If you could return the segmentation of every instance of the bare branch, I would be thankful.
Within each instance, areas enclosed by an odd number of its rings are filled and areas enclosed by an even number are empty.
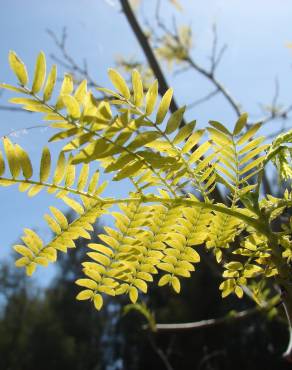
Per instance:
[[[187,107],[188,110],[192,109],[201,104],[209,100],[219,93],[219,91],[220,90],[216,89],[212,91],[205,96],[197,100],[192,103],[188,104]]]
[[[12,106],[0,105],[0,110],[7,111],[23,112],[25,111],[21,108]],[[31,113],[30,111],[29,113]]]
[[[205,77],[212,83],[225,98],[227,100],[237,116],[239,117],[241,114],[241,110],[240,105],[223,85],[222,83],[218,81],[216,77],[214,75],[214,71],[209,71],[200,65],[192,59],[190,55],[189,55],[186,60],[192,68]]]
[[[49,128],[47,127],[36,125],[37,126],[32,126],[19,129],[15,130],[13,129],[9,132],[1,136],[0,137],[1,139],[5,137],[9,137],[14,136],[14,137],[22,135],[27,134],[27,131],[30,131],[35,129],[39,129],[43,131],[45,131]]]
[[[128,0],[120,0],[121,5],[124,13],[132,29],[134,34],[137,38],[141,47],[142,47],[143,51],[152,70],[158,81],[159,85],[159,92],[161,96],[167,91],[169,87],[159,64],[150,45],[148,39],[145,35],[138,22],[130,5]],[[178,106],[174,98],[172,101],[170,107],[171,112],[177,111]],[[181,125],[185,125],[185,121],[184,123]]]
[[[223,324],[229,324],[241,320],[245,319],[253,315],[257,314],[261,311],[269,309],[265,307],[260,308],[257,307],[237,312],[233,314],[229,314],[220,318],[210,319],[193,322],[184,323],[164,324],[156,324],[156,332],[176,332],[192,330],[199,329],[203,329]]]
[[[149,333],[148,338],[150,344],[155,353],[157,354],[165,366],[166,369],[169,370],[174,370],[174,369],[170,363],[168,358],[169,356],[169,354],[164,352],[157,344],[154,337],[151,334],[153,333]]]
[[[52,30],[48,29],[47,32],[52,39],[59,50],[62,56],[62,58],[57,57],[55,54],[51,54],[51,58],[55,61],[60,65],[61,65],[65,68],[70,70],[74,73],[76,73],[81,76],[87,79],[88,85],[92,87],[98,87],[97,82],[89,75],[86,61],[83,61],[83,66],[80,66],[68,52],[66,46],[67,36],[67,32],[64,27],[60,40]]]

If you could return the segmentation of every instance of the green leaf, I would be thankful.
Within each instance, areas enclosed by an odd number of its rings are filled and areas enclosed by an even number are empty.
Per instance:
[[[143,132],[138,134],[128,146],[127,149],[131,151],[132,151],[145,145],[146,144],[151,142],[160,137],[160,133],[156,131],[146,131],[148,132]]]
[[[5,171],[5,164],[2,153],[0,151],[0,176],[2,176]]]
[[[233,131],[233,135],[237,135],[240,134],[240,133],[246,125],[247,123],[248,115],[247,113],[243,113],[239,118],[236,123]]]
[[[154,82],[149,88],[146,94],[146,115],[149,116],[153,112],[156,102],[158,95],[158,83],[156,79]]]
[[[66,196],[62,197],[62,199],[64,202],[66,204],[71,208],[77,213],[79,214],[83,214],[84,213],[84,209],[83,208],[77,201]]]
[[[17,178],[19,175],[21,169],[20,164],[16,155],[15,151],[14,146],[10,140],[6,137],[3,140],[3,144],[5,153],[7,158],[10,171],[13,178]]]
[[[113,180],[115,181],[119,181],[132,175],[133,175],[139,171],[143,165],[143,162],[141,161],[136,160],[135,162],[131,163],[126,166],[115,176]]]
[[[20,87],[16,87],[12,85],[4,83],[0,83],[0,88],[1,88],[17,92],[22,93],[26,93],[28,92],[24,89]]]
[[[219,131],[227,135],[227,136],[231,136],[231,134],[227,128],[219,122],[217,121],[209,121],[209,124],[213,127],[217,129]]]
[[[22,169],[23,175],[26,179],[30,179],[32,177],[33,173],[32,165],[30,159],[28,155],[20,146],[16,144],[15,146],[15,150],[21,167]]]
[[[70,95],[63,95],[62,98],[63,102],[66,107],[69,116],[70,116],[74,119],[79,119],[81,114],[80,111],[79,104],[77,100],[77,99]]]
[[[255,134],[260,128],[262,124],[260,121],[259,123],[255,124],[241,137],[239,139],[237,142],[237,145],[241,145],[248,141],[251,137],[252,138]]]
[[[167,123],[166,129],[165,132],[166,134],[170,134],[176,130],[180,125],[182,121],[183,117],[186,108],[185,106],[180,108],[171,115]]]
[[[195,162],[201,158],[209,149],[211,145],[210,142],[206,141],[195,150],[192,154],[189,159],[189,163],[191,164]]]
[[[202,129],[195,131],[188,139],[185,144],[183,148],[182,149],[182,153],[187,153],[191,151],[201,138],[203,136],[204,132],[204,130]]]
[[[179,279],[175,276],[174,275],[171,279],[171,284],[175,292],[178,293],[180,292],[181,286]]]
[[[190,136],[190,135],[193,131],[196,124],[196,121],[193,121],[182,127],[178,133],[175,137],[173,141],[173,145],[174,143],[175,145],[180,143]]]
[[[136,107],[140,107],[142,105],[143,101],[143,95],[144,97],[143,90],[143,85],[142,80],[140,74],[137,70],[133,70],[132,75],[132,85],[134,97],[134,103]]]
[[[87,93],[87,80],[83,80],[79,85],[74,94],[75,99],[81,104],[85,98]]]
[[[87,300],[92,298],[94,294],[95,293],[91,290],[87,289],[88,290],[84,290],[79,293],[76,297],[77,300]]]
[[[170,274],[167,274],[163,275],[160,279],[158,283],[158,286],[163,286],[169,283],[171,279],[171,275]]]
[[[158,108],[156,118],[156,122],[157,124],[161,124],[163,121],[169,109],[171,101],[173,94],[173,89],[171,88],[169,88],[165,93],[162,98]]]
[[[129,292],[129,297],[132,303],[136,303],[136,302],[138,298],[138,292],[137,288],[133,287],[130,287]]]
[[[124,79],[117,71],[113,69],[109,69],[108,72],[109,77],[114,86],[121,94],[121,95],[127,99],[130,99],[130,92],[128,87]]]
[[[100,158],[101,155],[109,149],[110,144],[103,138],[101,138],[89,144],[81,150],[80,151],[79,153],[74,156],[71,163],[74,164],[84,163],[88,163],[94,160],[95,159]]]
[[[73,77],[69,74],[65,74],[64,77],[61,87],[60,92],[56,105],[56,109],[60,109],[64,107],[63,96],[64,95],[70,95],[72,92],[74,87],[73,82]]]
[[[32,92],[34,93],[38,93],[41,89],[45,80],[46,74],[46,61],[45,54],[42,52],[40,52],[37,58],[34,75],[34,78],[32,86]]]
[[[9,61],[10,67],[17,77],[21,85],[25,86],[28,82],[28,76],[25,64],[22,61],[17,55],[14,51],[10,51],[9,54]]]
[[[97,310],[100,310],[101,309],[103,304],[103,300],[102,295],[98,294],[95,294],[94,297],[94,305]]]
[[[49,74],[44,88],[44,92],[43,97],[44,101],[46,101],[50,100],[54,89],[57,77],[57,69],[56,65],[53,65],[51,70]]]
[[[48,147],[44,147],[42,154],[40,168],[40,182],[44,183],[48,178],[50,174],[51,162],[51,155],[49,150]]]

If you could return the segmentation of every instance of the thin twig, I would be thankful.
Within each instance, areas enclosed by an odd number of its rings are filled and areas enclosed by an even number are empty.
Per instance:
[[[187,110],[193,109],[194,108],[199,105],[208,101],[220,92],[218,91],[220,90],[216,89],[212,91],[205,96],[187,105]]]
[[[83,61],[83,66],[80,66],[68,52],[66,46],[67,36],[67,32],[64,27],[60,40],[52,30],[48,29],[47,32],[52,39],[62,55],[63,60],[51,53],[51,58],[59,64],[65,68],[70,70],[86,78],[89,86],[98,87],[98,85],[94,79],[90,76],[88,72],[87,63]]]
[[[158,81],[159,85],[159,94],[162,95],[167,91],[169,87],[167,83],[166,79],[156,58],[147,38],[140,26],[130,5],[128,0],[120,0],[121,5],[124,13],[132,29],[134,34],[137,38],[141,47],[142,47],[143,51],[152,70]],[[171,112],[175,112],[178,108],[178,106],[174,98],[173,98],[171,102],[170,107]],[[185,121],[184,123],[181,125],[185,125]]]
[[[7,111],[23,112],[25,111],[22,108],[10,106],[2,105],[0,105],[0,110]],[[31,113],[30,111],[29,113]]]
[[[152,333],[149,333],[148,338],[150,344],[155,353],[159,356],[164,365],[167,370],[174,370],[168,359],[168,355],[164,353],[164,352],[157,344],[154,337],[153,337]]]

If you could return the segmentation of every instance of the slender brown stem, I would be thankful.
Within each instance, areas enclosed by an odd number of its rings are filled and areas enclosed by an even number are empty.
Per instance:
[[[124,13],[133,31],[133,32],[137,39],[152,70],[158,81],[159,85],[159,92],[161,96],[167,91],[169,87],[165,77],[158,62],[157,58],[156,58],[147,38],[139,24],[135,15],[128,0],[120,0],[121,5]],[[170,112],[174,112],[178,109],[178,105],[173,97],[170,107]],[[185,125],[185,123],[182,124]]]

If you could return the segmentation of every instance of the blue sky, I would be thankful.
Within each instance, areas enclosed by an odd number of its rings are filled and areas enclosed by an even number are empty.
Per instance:
[[[219,42],[228,44],[228,48],[218,71],[217,76],[251,115],[256,118],[261,117],[259,103],[269,103],[274,93],[274,83],[276,76],[280,84],[280,101],[284,104],[292,103],[292,50],[286,47],[292,40],[291,20],[292,16],[292,2],[288,0],[248,0],[244,1],[214,0],[195,1],[181,0],[184,11],[178,14],[167,0],[162,0],[162,15],[169,24],[173,14],[177,13],[178,23],[192,24],[194,39],[193,57],[202,64],[207,65],[212,39],[211,25],[216,22],[218,30]],[[11,0],[1,3],[0,26],[0,81],[11,83],[16,82],[8,66],[7,55],[10,49],[15,50],[32,71],[36,56],[41,49],[48,55],[57,50],[45,30],[50,28],[59,35],[65,25],[68,31],[68,49],[77,61],[87,60],[91,75],[101,84],[108,85],[106,69],[114,65],[115,56],[123,54],[133,55],[143,60],[139,46],[133,36],[116,0],[53,0],[40,2],[36,0]],[[46,240],[50,236],[42,217],[50,205],[61,205],[54,198],[42,193],[32,200],[12,187],[0,189],[1,218],[0,229],[0,258],[7,256],[12,243],[16,241],[25,226],[37,229]],[[192,72],[172,77],[171,71],[167,70],[167,76],[171,85],[175,87],[175,93],[180,104],[189,103],[212,90],[212,86],[202,77]],[[197,120],[202,127],[210,119],[221,120],[229,125],[234,121],[234,114],[222,97],[218,96],[213,100],[189,112],[188,117]],[[12,131],[41,123],[40,116],[31,114],[13,113],[0,110],[0,137]],[[47,130],[35,130],[19,134],[13,139],[28,150],[36,164],[49,135]],[[141,9],[149,20],[153,17],[156,1],[145,0]],[[109,188],[110,193],[123,191],[118,184],[112,184]],[[0,99],[0,104],[5,104],[10,95],[5,92]],[[277,129],[278,121],[265,130]],[[51,276],[51,270],[42,276]]]

